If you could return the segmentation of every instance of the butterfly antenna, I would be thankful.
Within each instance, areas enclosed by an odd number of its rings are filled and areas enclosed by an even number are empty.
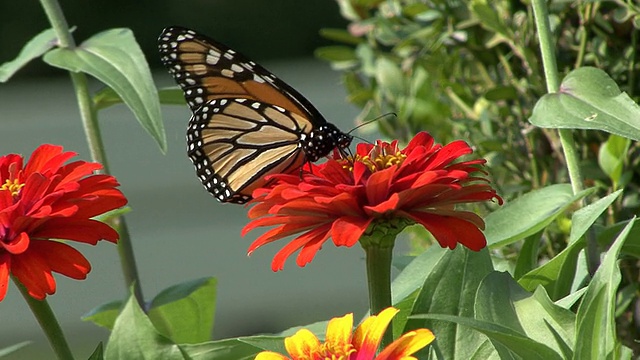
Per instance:
[[[370,120],[358,125],[352,129],[348,132],[346,133],[350,135],[352,132],[362,127],[370,124],[388,116],[398,117],[397,116],[397,114],[393,112],[388,113],[384,114],[383,114],[371,120]]]

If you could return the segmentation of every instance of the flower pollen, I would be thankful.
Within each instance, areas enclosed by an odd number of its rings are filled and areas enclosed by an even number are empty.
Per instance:
[[[325,342],[319,348],[314,350],[312,354],[307,358],[303,357],[299,360],[348,360],[351,354],[358,352],[351,343],[343,344],[337,344],[333,343]]]
[[[379,140],[376,145],[370,151],[367,155],[363,155],[357,154],[353,157],[348,157],[345,161],[343,168],[353,172],[353,162],[359,162],[365,165],[372,173],[378,171],[386,169],[396,165],[401,165],[408,156],[400,150],[397,145],[397,141],[393,141],[392,143],[386,143]]]
[[[18,179],[14,179],[13,181],[9,179],[7,179],[4,184],[0,187],[0,191],[5,190],[6,190],[10,191],[12,196],[17,196],[20,192],[20,190],[24,187],[25,183],[20,183]]]

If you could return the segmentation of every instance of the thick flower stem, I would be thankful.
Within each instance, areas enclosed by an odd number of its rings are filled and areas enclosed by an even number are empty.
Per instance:
[[[366,255],[366,264],[368,284],[370,310],[372,315],[376,315],[386,308],[391,306],[391,265],[393,244],[393,240],[390,245],[386,241],[381,244],[373,244],[363,245]],[[393,341],[392,334],[392,326],[388,327],[384,335],[381,344],[381,348],[384,348]]]
[[[557,93],[560,89],[560,82],[557,67],[557,63],[555,55],[555,47],[552,38],[552,33],[550,25],[548,9],[545,0],[532,0],[532,5],[536,24],[547,87],[548,93]],[[570,180],[574,195],[583,190],[583,179],[580,168],[576,145],[573,138],[573,132],[569,129],[558,129],[559,136],[562,146]],[[594,274],[599,265],[599,255],[597,251],[597,245],[595,237],[592,231],[587,233],[587,267],[590,274]],[[581,204],[584,205],[584,199]]]
[[[102,139],[96,111],[94,107],[88,87],[86,75],[82,73],[69,72],[74,87],[85,134],[93,161],[101,163],[105,173],[110,174],[107,161],[105,149]],[[135,297],[143,308],[144,301],[132,245],[125,219],[121,217],[115,221],[119,232],[121,236],[118,245],[119,254],[127,288],[133,287]],[[57,36],[60,48],[75,48],[75,42],[71,34],[67,21],[57,0],[40,0],[44,10]]]
[[[58,359],[74,359],[72,353],[59,324],[51,308],[46,300],[37,300],[30,296],[27,289],[16,279],[12,278],[19,289],[30,308],[44,332]]]

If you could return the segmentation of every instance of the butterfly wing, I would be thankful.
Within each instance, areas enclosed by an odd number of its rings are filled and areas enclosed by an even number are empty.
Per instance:
[[[303,166],[305,159],[304,153],[300,150],[300,142],[297,134],[301,131],[300,124],[306,122],[304,118],[281,107],[245,98],[225,99],[213,99],[195,111],[190,121],[187,134],[188,154],[195,166],[199,178],[206,189],[222,202],[243,203],[251,199],[251,194],[254,189],[265,185],[264,176],[271,173],[286,173]]]
[[[161,55],[161,60],[176,80],[184,92],[188,104],[192,111],[211,100],[221,98],[245,98],[260,101],[279,106],[306,118],[317,126],[327,122],[316,108],[301,94],[267,70],[241,54],[214,40],[185,28],[174,26],[164,29],[159,38],[159,51]]]
[[[307,161],[315,161],[328,154],[334,147],[344,148],[349,145],[351,138],[326,121],[313,105],[294,89],[259,65],[224,45],[188,29],[174,26],[165,29],[159,37],[159,50],[162,61],[182,89],[193,115],[190,121],[187,138],[189,155],[195,166],[198,176],[206,189],[222,202],[244,203],[250,199],[252,190],[265,185],[264,175],[291,172],[299,168]]]

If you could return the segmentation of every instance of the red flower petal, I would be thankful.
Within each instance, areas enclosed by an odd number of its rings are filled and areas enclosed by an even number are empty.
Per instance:
[[[373,220],[372,218],[363,218],[351,216],[345,216],[339,218],[334,221],[331,227],[331,236],[335,245],[338,246],[344,246],[351,247],[357,242]]]
[[[408,217],[424,226],[436,239],[442,247],[447,247],[454,250],[458,242],[470,249],[475,251],[479,251],[486,246],[486,240],[483,234],[474,223],[458,217],[448,216],[443,216],[436,214],[415,211],[408,213]]]
[[[366,189],[367,203],[374,205],[386,200],[389,195],[389,191],[392,184],[392,177],[396,171],[396,167],[392,167],[376,172],[371,175],[366,183]]]
[[[57,171],[58,169],[63,163],[76,155],[76,153],[70,152],[62,153],[63,148],[60,146],[45,144],[37,148],[32,154],[26,165],[24,173],[28,176],[36,172],[43,173],[48,171],[53,172]]]
[[[10,241],[4,241],[0,246],[9,253],[15,255],[21,254],[26,251],[30,244],[30,240],[29,236],[24,231],[19,234]]]
[[[6,295],[8,287],[9,275],[9,271],[11,264],[11,258],[8,254],[4,254],[0,253],[0,301],[2,301]]]
[[[68,245],[51,239],[62,239],[87,243],[95,245],[99,240],[117,241],[118,233],[106,224],[91,218],[125,205],[127,200],[117,188],[118,182],[110,175],[93,175],[94,171],[102,168],[100,164],[77,161],[64,164],[77,154],[63,151],[62,147],[53,145],[43,145],[35,149],[24,169],[22,156],[11,154],[0,158],[0,185],[5,189],[0,191],[0,301],[4,297],[8,275],[11,274],[26,287],[31,296],[40,300],[55,292],[56,286],[52,272],[57,272],[75,279],[84,279],[90,268],[90,264],[79,252]]]
[[[288,257],[300,248],[307,247],[306,251],[301,252],[297,259],[297,264],[302,267],[312,260],[324,241],[326,241],[329,235],[331,224],[325,224],[324,226],[320,226],[309,231],[296,238],[293,240],[277,253],[272,262],[272,270],[274,271],[283,270],[285,261]]]
[[[54,241],[35,241],[34,247],[32,245],[33,251],[39,252],[43,258],[45,258],[51,270],[74,279],[85,279],[87,274],[91,271],[91,266],[85,257],[77,250],[63,243]]]
[[[430,231],[443,247],[454,248],[459,243],[473,250],[479,250],[487,245],[483,234],[484,224],[480,217],[472,213],[456,210],[455,205],[497,199],[501,205],[501,200],[482,175],[483,159],[456,162],[462,156],[473,152],[465,141],[455,141],[444,146],[435,143],[428,133],[420,133],[413,138],[405,149],[399,149],[396,141],[389,143],[378,141],[374,144],[357,144],[355,159],[331,159],[321,165],[304,165],[311,173],[301,177],[292,175],[275,175],[270,178],[275,181],[267,187],[255,190],[249,216],[252,220],[242,231],[243,235],[257,227],[277,226],[260,236],[249,246],[250,253],[259,247],[295,234],[302,234],[284,246],[274,259],[272,269],[281,270],[288,256],[301,249],[297,262],[300,267],[310,262],[330,234],[336,246],[353,246],[373,222],[382,222],[386,219],[406,219],[421,224]]]
[[[46,260],[46,253],[44,259],[38,251],[29,251],[21,255],[12,257],[11,268],[11,272],[16,279],[26,287],[30,295],[36,299],[43,300],[47,294],[53,294],[56,288],[56,284]]]
[[[105,240],[116,243],[119,237],[116,231],[106,224],[96,220],[78,218],[74,217],[72,218],[53,218],[44,223],[36,229],[32,231],[32,237],[37,238],[66,239],[95,245],[99,240]]]

